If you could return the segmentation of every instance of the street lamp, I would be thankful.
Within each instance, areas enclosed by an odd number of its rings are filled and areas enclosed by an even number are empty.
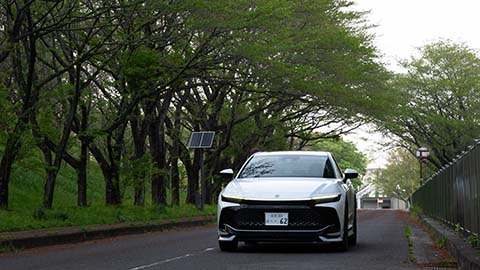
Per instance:
[[[421,147],[417,150],[416,155],[419,160],[420,166],[420,184],[422,184],[423,180],[423,163],[426,163],[428,159],[429,155],[429,152],[427,148],[425,147]]]

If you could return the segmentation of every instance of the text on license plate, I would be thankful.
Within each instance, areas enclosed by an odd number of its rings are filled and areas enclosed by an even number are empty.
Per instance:
[[[272,213],[266,212],[265,215],[265,225],[278,226],[287,226],[288,224],[288,213]]]

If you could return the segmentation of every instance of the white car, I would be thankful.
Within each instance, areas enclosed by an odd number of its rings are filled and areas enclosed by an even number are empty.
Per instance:
[[[349,245],[356,244],[357,233],[356,204],[355,194],[350,179],[358,177],[356,170],[348,169],[343,174],[332,155],[327,152],[285,151],[283,152],[258,152],[251,156],[245,163],[236,176],[221,192],[218,200],[217,227],[219,246],[222,251],[236,251],[239,240],[248,243],[289,241],[294,242],[313,242],[336,243],[342,251],[346,251]],[[226,169],[219,173],[225,176],[233,177],[233,170]]]

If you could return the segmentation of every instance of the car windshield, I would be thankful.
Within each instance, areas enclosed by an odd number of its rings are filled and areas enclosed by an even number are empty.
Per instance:
[[[306,177],[329,178],[335,178],[334,170],[329,158],[327,156],[307,155],[269,155],[267,156],[256,156],[252,158],[240,173],[239,178],[277,177]]]

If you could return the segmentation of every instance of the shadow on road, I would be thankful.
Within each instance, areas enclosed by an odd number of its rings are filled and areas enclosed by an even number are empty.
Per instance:
[[[240,244],[237,252],[242,253],[342,253],[335,245],[327,244],[301,243],[260,243],[256,244]],[[356,246],[350,247],[348,252],[353,252],[363,250],[367,247],[363,244],[357,244]]]

